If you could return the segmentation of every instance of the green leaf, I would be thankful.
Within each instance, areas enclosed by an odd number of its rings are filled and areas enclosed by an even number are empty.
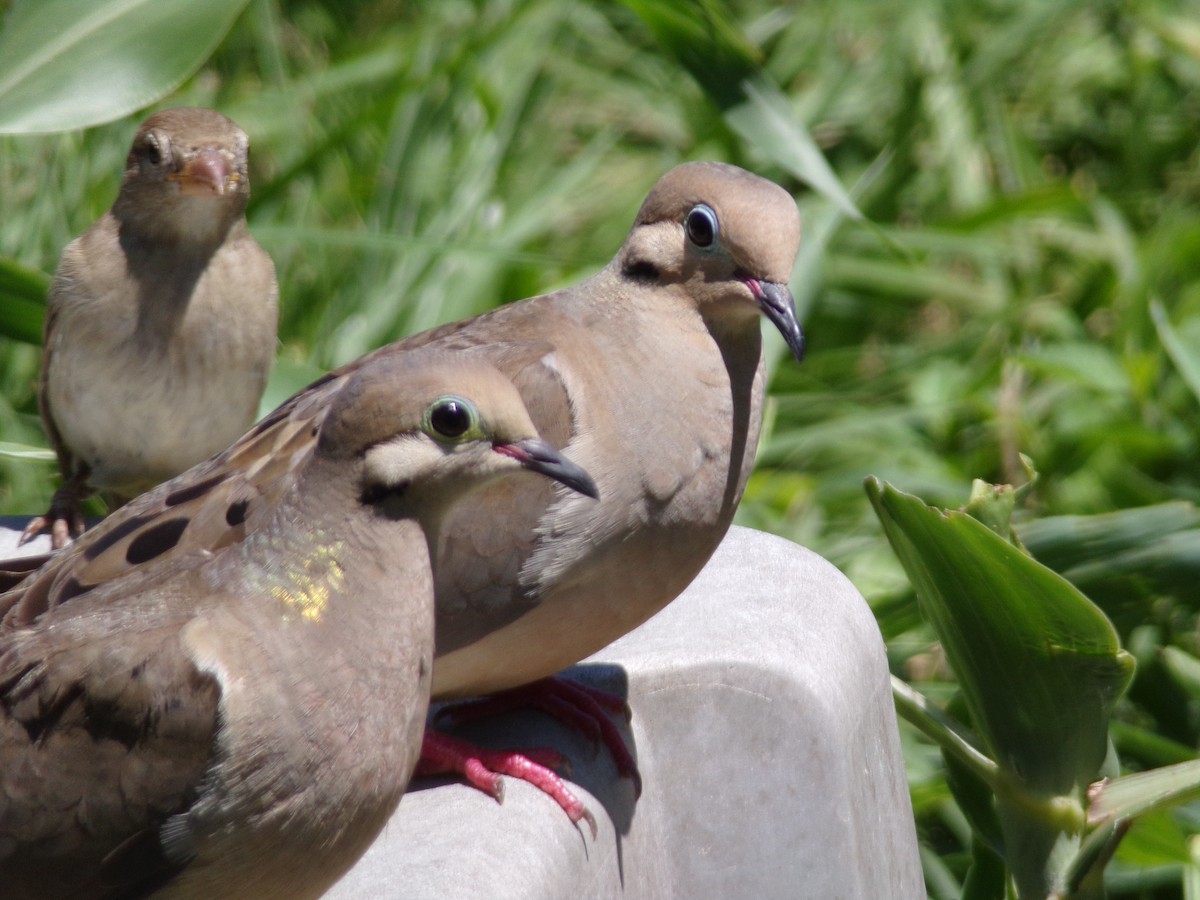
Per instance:
[[[0,456],[17,459],[25,459],[49,461],[55,460],[54,452],[43,447],[37,447],[6,441],[0,441]]]
[[[1200,357],[1176,331],[1171,325],[1161,301],[1156,298],[1150,302],[1151,317],[1164,348],[1196,399],[1200,401]]]
[[[45,297],[51,279],[43,273],[24,267],[12,260],[0,258],[0,335],[27,343],[40,344],[42,339]]]
[[[72,130],[112,120],[148,105],[172,91],[210,55],[249,0],[19,0],[12,6],[0,35],[0,133],[33,133]]]
[[[745,101],[725,110],[725,117],[730,126],[749,146],[786,169],[834,204],[846,215],[855,220],[863,220],[862,214],[843,186],[809,132],[798,119],[787,98],[765,73],[760,73],[742,83]]]
[[[986,848],[993,857],[1003,858],[1005,843],[995,806],[995,793],[999,785],[995,774],[984,778],[988,774],[968,765],[962,757],[948,753],[943,749],[947,784],[960,808],[971,825],[975,847],[972,855],[979,861],[981,849]],[[947,714],[966,720],[970,718],[962,695],[959,691],[947,703]],[[985,864],[984,868],[967,880],[983,886],[979,880],[990,867]],[[972,871],[977,868],[973,862]]]
[[[1016,525],[1016,529],[1023,545],[1040,561],[1061,573],[1084,564],[1152,546],[1168,535],[1200,526],[1200,513],[1191,502],[1170,502],[1089,516],[1069,515],[1047,517]]]
[[[965,508],[966,512],[989,528],[994,533],[1008,541],[1012,533],[1011,520],[1016,505],[1017,491],[1010,485],[997,486],[989,484],[979,479],[975,479],[972,484],[971,494]]]
[[[1179,764],[1137,773],[1097,783],[1089,792],[1088,822],[1093,825],[1141,815],[1195,799],[1200,798],[1200,760],[1192,760]]]
[[[873,478],[867,480],[867,492],[939,638],[961,686],[975,728],[996,760],[1038,793],[1062,794],[1089,782],[1105,759],[1109,712],[1132,675],[1133,659],[1120,649],[1116,632],[1102,612],[1072,585],[964,513],[940,511]]]
[[[1068,568],[1062,574],[1081,588],[1100,590],[1120,578],[1132,576],[1155,586],[1158,590],[1172,593],[1188,600],[1194,599],[1196,580],[1200,575],[1200,529],[1191,529],[1164,536],[1157,540],[1107,557],[1102,557]]]
[[[996,764],[978,750],[976,739],[968,729],[899,678],[892,676],[892,693],[898,714],[918,728],[939,745],[947,758],[954,757],[965,770],[994,789],[996,783]]]
[[[1184,828],[1177,817],[1168,810],[1142,815],[1131,821],[1131,825],[1118,850],[1117,858],[1122,865],[1144,868],[1157,868],[1185,863],[1190,859]]]
[[[1121,754],[1122,758],[1132,757],[1147,765],[1155,766],[1168,765],[1193,759],[1197,756],[1195,750],[1189,746],[1156,733],[1150,729],[1133,725],[1119,721],[1114,721],[1110,729],[1114,743]]]
[[[961,900],[1004,900],[1007,875],[1003,861],[988,845],[976,835],[972,839],[971,856],[971,864],[962,889]]]
[[[724,5],[712,0],[625,0],[625,5],[634,11],[653,34],[661,47],[695,78],[710,98],[722,109],[727,109],[743,100],[740,84],[758,69],[760,61],[759,53],[744,36]]]
[[[1161,648],[1161,659],[1166,669],[1187,694],[1194,699],[1200,699],[1200,659],[1188,653],[1177,647],[1166,646]]]
[[[1004,836],[1006,859],[1022,896],[1042,896],[1063,886],[1083,828],[1082,791],[1097,775],[1108,751],[1107,727],[1113,705],[1129,683],[1134,660],[1120,648],[1116,632],[1102,611],[1065,580],[965,513],[932,509],[919,499],[869,477],[866,491],[956,674],[975,732],[1004,775],[998,784],[996,806]]]
[[[1189,839],[1190,863],[1185,866],[1183,874],[1183,892],[1184,900],[1200,900],[1200,836],[1193,836]]]
[[[697,81],[711,101],[722,111],[728,124],[752,149],[791,172],[853,219],[864,219],[807,129],[803,125],[784,94],[761,67],[761,54],[740,30],[724,5],[710,0],[625,0],[656,38],[663,50]]]

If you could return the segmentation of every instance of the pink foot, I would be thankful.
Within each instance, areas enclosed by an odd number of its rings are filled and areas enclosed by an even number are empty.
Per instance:
[[[424,735],[420,759],[415,774],[423,776],[452,772],[462,775],[471,785],[491,795],[499,802],[503,802],[504,790],[502,775],[508,775],[528,782],[553,798],[568,816],[573,825],[586,820],[595,841],[598,833],[595,817],[548,766],[562,766],[566,761],[558,751],[547,748],[531,748],[522,752],[485,749],[456,738],[427,729]]]
[[[583,733],[595,742],[602,742],[609,750],[619,774],[633,781],[636,797],[641,795],[642,783],[636,764],[622,736],[608,715],[620,715],[629,721],[630,711],[624,698],[616,694],[583,685],[561,676],[553,676],[517,688],[444,708],[437,713],[435,722],[455,725],[506,712],[515,708],[536,708]]]

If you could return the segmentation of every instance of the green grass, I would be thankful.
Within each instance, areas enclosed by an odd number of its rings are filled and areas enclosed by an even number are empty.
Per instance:
[[[1200,496],[1200,401],[1186,375],[1200,335],[1200,33],[1196,4],[1022,0],[987,3],[820,0],[784,7],[756,1],[709,8],[720,28],[690,34],[667,14],[683,3],[421,2],[407,4],[253,0],[213,58],[167,102],[219,106],[252,136],[252,229],[276,259],[282,287],[281,390],[395,337],[584,278],[617,248],[647,188],[670,166],[685,159],[722,158],[772,177],[797,195],[805,221],[805,247],[793,281],[810,340],[805,364],[775,363],[768,434],[739,520],[810,545],[848,573],[875,608],[895,672],[926,683],[949,679],[861,487],[871,473],[942,506],[964,503],[972,478],[1022,482],[1021,452],[1030,455],[1040,474],[1025,515],[1092,514]],[[109,206],[137,115],[78,134],[0,139],[0,257],[46,274],[64,245]],[[1168,736],[1194,750],[1200,738],[1200,705],[1160,660],[1165,645],[1199,656],[1194,594],[1184,586],[1133,576],[1096,591],[1143,665],[1117,715],[1144,734]],[[910,777],[932,896],[958,895],[970,834],[948,795],[936,754],[905,731]],[[1158,889],[1136,887],[1136,870],[1177,858],[1196,816],[1187,810],[1135,828],[1110,872],[1114,896],[1180,896],[1178,872]],[[35,409],[36,347],[8,340],[0,346],[0,442],[42,445]],[[837,180],[823,184],[798,142],[775,130],[724,75],[743,72],[779,86],[786,119],[824,153]],[[0,512],[40,510],[54,487],[50,464],[0,457]],[[860,223],[830,194],[842,187],[866,219]],[[1159,764],[1131,738],[1128,764]],[[1177,339],[1175,359],[1163,343],[1163,323]],[[1165,689],[1178,704],[1152,702]]]

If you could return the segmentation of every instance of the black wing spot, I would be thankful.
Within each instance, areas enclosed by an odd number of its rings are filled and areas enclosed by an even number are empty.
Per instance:
[[[94,560],[105,551],[128,535],[136,531],[153,518],[153,513],[144,515],[135,516],[117,525],[86,548],[83,553],[88,560]]]
[[[143,563],[155,558],[169,550],[176,545],[191,520],[181,517],[162,522],[148,528],[131,542],[126,553],[126,561],[132,565]]]
[[[204,495],[213,488],[227,480],[231,473],[223,472],[214,475],[195,484],[181,488],[169,494],[165,501],[165,506],[170,507],[184,503]]]
[[[232,502],[227,509],[225,517],[226,521],[229,526],[234,527],[243,524],[246,518],[249,502],[248,498]]]

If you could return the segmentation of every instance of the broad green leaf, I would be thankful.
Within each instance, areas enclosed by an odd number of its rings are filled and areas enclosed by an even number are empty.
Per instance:
[[[77,129],[116,119],[154,102],[174,89],[206,60],[249,0],[16,0],[0,31],[0,133],[36,133]]]
[[[1022,896],[1041,896],[1063,886],[1083,828],[1082,790],[1098,774],[1108,751],[1107,729],[1111,708],[1132,677],[1133,659],[1120,648],[1116,632],[1103,613],[1072,585],[967,514],[933,509],[918,499],[871,478],[865,483],[868,495],[955,672],[977,736],[1001,769],[996,808],[1004,835],[1006,859]]]
[[[1102,612],[1068,582],[964,513],[935,510],[914,497],[868,478],[867,491],[891,543],[915,587],[924,612],[934,626],[960,684],[976,730],[996,760],[1038,793],[1066,793],[1091,781],[1106,756],[1108,713],[1132,676],[1132,658],[1120,649],[1116,633]]]

